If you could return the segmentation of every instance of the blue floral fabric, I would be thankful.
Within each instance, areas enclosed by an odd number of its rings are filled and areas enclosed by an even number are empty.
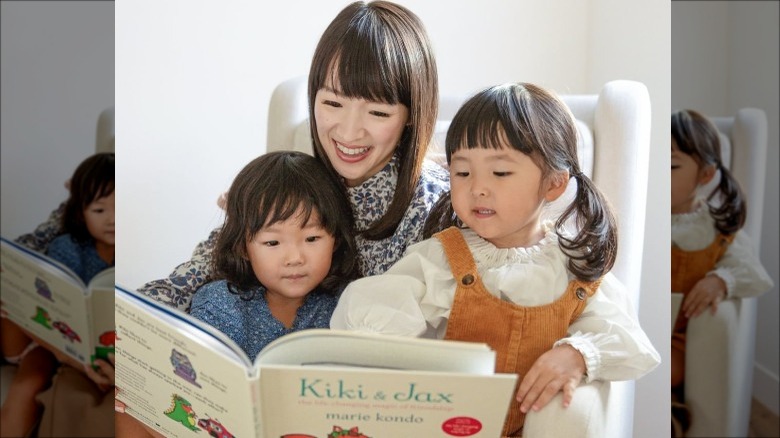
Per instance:
[[[78,242],[69,234],[65,234],[56,238],[48,245],[47,254],[54,259],[64,264],[76,273],[86,285],[97,274],[113,265],[105,262],[99,255],[95,247],[94,241],[82,243]]]
[[[192,316],[213,326],[228,336],[242,348],[250,359],[254,359],[261,350],[270,342],[286,334],[302,330],[316,328],[329,328],[329,322],[337,302],[337,297],[320,290],[316,290],[308,294],[302,306],[298,309],[296,317],[291,328],[287,328],[271,314],[265,296],[265,289],[259,288],[249,291],[241,291],[234,293],[228,290],[228,283],[223,279],[205,285],[194,294],[190,311]]]
[[[62,234],[62,218],[64,214],[65,202],[62,202],[59,207],[52,212],[46,221],[41,224],[31,233],[24,234],[15,239],[15,242],[20,244],[32,250],[42,253],[46,253],[49,245],[56,237]]]
[[[401,258],[408,246],[422,240],[422,229],[429,212],[439,197],[449,189],[449,172],[435,163],[426,160],[414,197],[394,234],[386,239],[372,241],[358,236],[359,261],[361,272],[364,276],[381,274]],[[191,259],[177,266],[167,278],[152,281],[140,287],[138,291],[166,304],[184,311],[189,309],[192,297],[196,290],[213,279],[210,263],[211,255],[219,229],[212,231],[207,240],[198,244],[193,252]],[[348,188],[348,194],[356,222],[356,229],[361,232],[386,212],[394,194],[397,183],[399,158],[396,154],[382,170],[359,186]]]

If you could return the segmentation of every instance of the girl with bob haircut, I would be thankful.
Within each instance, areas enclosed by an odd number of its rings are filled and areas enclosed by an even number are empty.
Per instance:
[[[614,219],[606,200],[591,180],[580,170],[576,152],[577,142],[575,122],[566,105],[553,94],[533,84],[514,83],[487,88],[470,99],[456,113],[446,137],[446,157],[450,166],[451,194],[441,200],[427,230],[450,226],[412,247],[386,274],[357,280],[347,287],[332,317],[331,328],[346,329],[487,343],[497,353],[496,373],[516,373],[521,377],[515,398],[510,405],[502,436],[521,437],[526,413],[541,409],[559,392],[563,392],[563,405],[568,406],[579,382],[637,379],[654,368],[661,359],[640,327],[621,283],[609,272],[615,260],[617,241]],[[576,197],[556,222],[541,220],[543,207],[561,197],[571,177],[577,181]]]
[[[241,346],[250,358],[254,358],[266,344],[285,334],[310,328],[327,328],[339,293],[349,281],[357,277],[356,249],[353,238],[351,211],[339,184],[316,158],[299,152],[276,152],[260,156],[245,166],[235,179],[228,193],[225,222],[217,238],[213,256],[215,280],[199,289],[193,300],[191,314],[223,331]]]
[[[42,432],[67,426],[63,423],[52,420],[55,416],[52,412],[62,413],[66,408],[54,394],[77,394],[76,398],[99,405],[113,383],[113,363],[101,359],[95,361],[99,371],[86,367],[38,339],[33,339],[19,326],[4,317],[0,322],[2,329],[2,349],[4,358],[7,362],[18,365],[18,370],[8,388],[9,397],[0,410],[0,436],[21,436],[30,432],[40,423]],[[49,256],[67,266],[86,284],[98,273],[114,265],[115,247],[115,153],[98,153],[82,161],[72,175],[69,185],[70,196],[64,204],[60,227],[65,233],[51,241],[46,251]],[[91,420],[93,427],[104,431],[113,429],[110,413],[103,408],[103,414],[98,405],[96,414]],[[86,407],[82,412],[86,415],[92,411]],[[23,235],[17,241],[26,245]],[[76,402],[69,406],[81,406]]]
[[[683,110],[671,114],[671,268],[672,292],[683,293],[684,297],[672,334],[671,367],[672,409],[672,426],[677,436],[682,436],[692,421],[684,396],[686,333],[688,320],[699,316],[708,309],[715,315],[719,303],[725,299],[758,296],[772,288],[773,282],[763,267],[748,236],[741,230],[745,222],[747,213],[746,201],[739,184],[723,163],[718,129],[707,117],[694,110]],[[707,193],[710,184],[719,172],[720,178],[716,185]]]

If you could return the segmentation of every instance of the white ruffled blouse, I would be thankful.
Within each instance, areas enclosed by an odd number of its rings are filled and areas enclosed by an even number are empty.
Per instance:
[[[715,268],[707,275],[714,274],[721,278],[727,284],[727,297],[753,297],[768,291],[774,284],[759,259],[749,236],[741,230],[736,233],[734,239],[721,259],[716,263]],[[700,250],[710,245],[719,233],[706,203],[700,199],[696,205],[693,212],[671,215],[671,235],[672,245],[676,245],[684,251],[691,251]]]
[[[350,284],[342,295],[331,320],[331,328],[375,332],[405,336],[421,336],[443,338],[457,283],[451,272],[443,247],[438,239],[432,238],[409,247],[405,256],[382,275],[363,278]],[[582,353],[587,367],[587,380],[626,380],[639,378],[660,363],[660,357],[641,328],[622,284],[613,275],[607,274],[597,291],[588,301],[582,315],[569,327],[568,336],[554,344],[568,343]],[[476,262],[478,271],[487,290],[496,296],[522,306],[537,306],[552,303],[564,293],[571,277],[566,268],[567,257],[561,252],[552,222],[545,222],[545,238],[532,247],[498,248],[469,229],[461,230]]]

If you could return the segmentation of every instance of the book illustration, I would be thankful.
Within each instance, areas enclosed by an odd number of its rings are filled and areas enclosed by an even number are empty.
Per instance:
[[[69,325],[62,321],[55,321],[52,326],[57,329],[62,335],[72,343],[76,341],[80,343],[81,341],[80,336],[73,330],[69,326]]]
[[[338,438],[342,437],[361,438],[372,438],[360,432],[358,427],[356,426],[348,429],[344,429],[340,426],[334,425],[332,431],[327,434],[326,438]],[[280,438],[319,438],[313,435],[305,434],[300,434],[294,433],[292,434],[286,434],[281,436]]]
[[[100,345],[114,347],[116,339],[116,330],[112,331],[108,331],[101,334],[98,339]]]
[[[199,430],[196,424],[197,415],[192,408],[191,403],[177,394],[172,394],[171,399],[171,405],[168,410],[164,411],[164,414],[173,420],[182,424],[191,430],[195,431]]]
[[[92,362],[93,360],[98,359],[108,360],[108,354],[116,352],[115,351],[116,331],[107,331],[98,336],[98,344],[95,348],[95,354],[91,358]],[[96,369],[98,367],[92,366]]]
[[[52,330],[53,328],[50,322],[52,322],[47,310],[39,306],[36,306],[36,314],[32,316],[32,320],[46,328]]]
[[[210,437],[219,438],[235,438],[222,424],[215,419],[209,418],[198,420],[197,425],[208,433]]]
[[[37,293],[48,300],[53,302],[52,293],[47,284],[44,280],[39,277],[35,277],[35,288]]]
[[[370,438],[369,436],[362,434],[364,433],[359,432],[358,427],[353,427],[349,429],[343,429],[338,426],[333,426],[333,431],[326,437],[329,438],[347,437],[364,438]]]
[[[196,383],[197,374],[188,358],[185,354],[179,352],[175,349],[172,349],[171,357],[170,358],[171,362],[174,367],[174,374],[175,374],[194,385],[200,388],[201,386],[197,381]]]

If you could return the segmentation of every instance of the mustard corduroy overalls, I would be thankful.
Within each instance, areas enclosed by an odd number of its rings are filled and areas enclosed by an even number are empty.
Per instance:
[[[736,234],[727,235],[719,234],[710,245],[700,250],[692,251],[684,251],[675,245],[671,246],[671,280],[672,284],[671,291],[688,294],[698,281],[705,277],[715,266],[717,262],[725,253]],[[672,337],[672,348],[685,352],[685,332],[687,328],[688,319],[680,312],[677,317]]]
[[[587,298],[593,295],[601,281],[586,282],[575,280],[570,281],[564,294],[552,303],[534,307],[526,307],[502,300],[492,295],[485,287],[477,271],[477,267],[470,250],[458,228],[452,227],[435,235],[441,242],[457,284],[454,301],[450,312],[445,339],[486,343],[497,353],[496,373],[515,373],[519,375],[518,383],[540,355],[551,349],[555,342],[566,336],[568,327],[577,319],[584,309]],[[504,437],[521,437],[525,414],[520,413],[519,406],[513,395],[502,433]]]

